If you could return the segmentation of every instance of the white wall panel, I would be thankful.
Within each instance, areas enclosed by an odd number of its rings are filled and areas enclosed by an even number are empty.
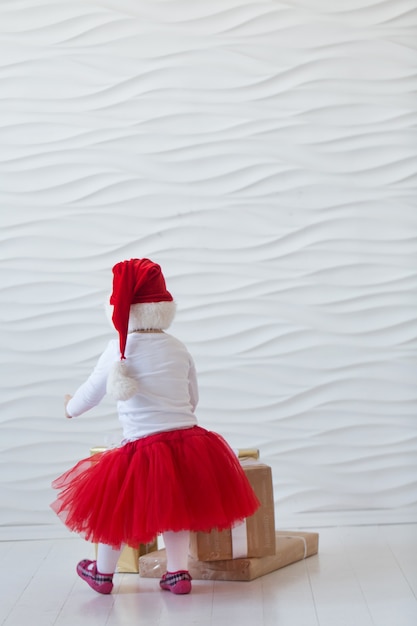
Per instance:
[[[110,287],[110,266],[126,257],[148,256],[161,263],[179,306],[173,332],[186,342],[197,363],[201,386],[200,423],[221,432],[234,447],[256,446],[273,469],[278,526],[415,521],[417,516],[416,339],[417,254],[416,179],[417,166],[416,115],[417,8],[415,0],[344,1],[143,0],[2,0],[0,7],[0,174],[1,225],[0,342],[1,392],[0,522],[4,533],[60,532],[62,528],[49,510],[51,480],[94,446],[119,437],[111,401],[79,419],[67,422],[62,416],[62,394],[73,391],[89,372],[111,333],[102,308]]]

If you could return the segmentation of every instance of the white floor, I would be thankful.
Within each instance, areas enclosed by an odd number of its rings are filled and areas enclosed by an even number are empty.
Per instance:
[[[320,533],[319,554],[251,582],[194,581],[191,596],[176,596],[159,590],[157,579],[142,579],[136,574],[117,574],[114,592],[109,596],[99,596],[74,574],[75,562],[84,557],[93,558],[91,546],[74,537],[58,540],[0,542],[0,623],[4,626],[79,626],[117,626],[121,625],[176,626],[417,626],[417,525],[370,526],[315,529]]]

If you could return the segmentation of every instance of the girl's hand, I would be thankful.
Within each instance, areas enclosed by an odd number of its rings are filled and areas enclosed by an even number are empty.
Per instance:
[[[70,394],[65,394],[64,397],[64,403],[65,413],[65,417],[71,419],[72,417],[73,416],[69,415],[66,409],[67,405],[69,401],[72,397]]]

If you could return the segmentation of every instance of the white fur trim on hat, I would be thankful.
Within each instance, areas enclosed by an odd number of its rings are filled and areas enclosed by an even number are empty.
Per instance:
[[[132,304],[130,308],[128,332],[136,330],[156,329],[165,330],[170,326],[175,316],[176,309],[176,305],[174,301],[162,301],[160,302],[155,302]]]
[[[129,376],[126,362],[123,360],[115,363],[108,377],[107,384],[107,392],[112,395],[115,399],[124,401],[129,399],[137,393],[139,389],[139,382],[135,379]]]
[[[128,332],[135,330],[157,329],[165,330],[171,325],[176,313],[176,305],[174,301],[164,301],[153,303],[140,303],[131,305],[128,326]],[[105,307],[106,318],[112,327],[114,328],[112,320],[113,306],[106,302]]]

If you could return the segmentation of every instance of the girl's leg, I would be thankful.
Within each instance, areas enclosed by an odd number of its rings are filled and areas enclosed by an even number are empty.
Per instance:
[[[188,570],[188,559],[190,535],[189,531],[182,531],[178,532],[168,531],[162,534],[163,540],[166,548],[167,562],[167,568],[168,572],[172,572]]]
[[[98,572],[108,574],[114,574],[116,567],[122,548],[116,549],[109,545],[100,543],[99,542],[97,552],[97,568]]]
[[[190,535],[189,531],[182,531],[178,532],[168,531],[163,533],[163,539],[166,547],[167,563],[167,571],[159,582],[162,589],[169,591],[175,594],[188,594],[191,590],[191,578],[188,572],[188,556]]]

